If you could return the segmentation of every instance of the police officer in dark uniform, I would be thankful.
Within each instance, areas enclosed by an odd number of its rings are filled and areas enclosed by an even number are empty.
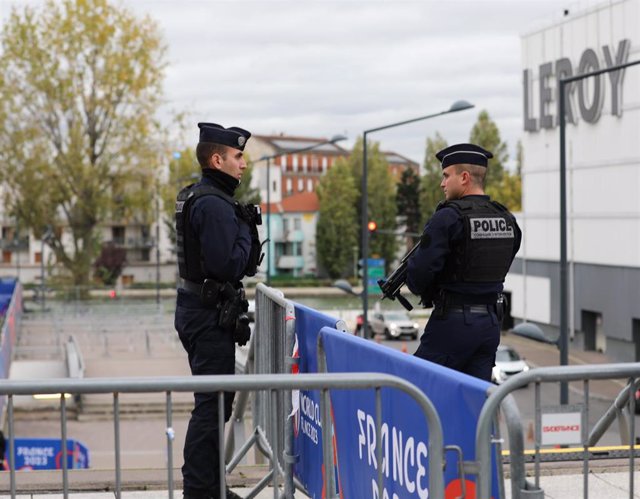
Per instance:
[[[248,304],[240,280],[245,276],[254,276],[261,259],[261,250],[256,226],[261,223],[258,207],[243,205],[232,198],[246,167],[243,151],[251,132],[235,127],[227,128],[211,123],[199,123],[200,133],[196,154],[203,173],[200,181],[181,190],[176,201],[176,224],[178,260],[181,286],[178,290],[175,324],[180,339],[188,355],[192,375],[233,374],[235,369],[235,343],[246,344],[250,334],[246,313]],[[185,439],[183,475],[185,499],[207,499],[220,497],[219,452],[218,393],[194,393],[195,402]],[[224,410],[225,422],[231,417],[234,392],[224,392]],[[227,488],[226,498],[240,497]]]
[[[422,305],[434,307],[415,355],[422,358],[485,380],[490,381],[500,334],[504,303],[502,292],[504,279],[521,244],[521,232],[514,217],[507,209],[484,194],[484,182],[489,159],[493,157],[492,153],[474,144],[457,144],[446,148],[435,154],[443,168],[443,179],[441,184],[446,200],[438,205],[436,211],[424,228],[419,248],[408,261],[407,285],[414,294],[420,295]]]

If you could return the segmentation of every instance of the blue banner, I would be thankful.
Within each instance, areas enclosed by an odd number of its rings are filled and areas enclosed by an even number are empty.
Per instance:
[[[381,441],[383,461],[384,491],[378,491],[377,474],[375,416],[375,396],[373,390],[331,390],[340,495],[347,498],[398,499],[429,498],[427,457],[428,441],[428,428],[421,409],[411,397],[396,389],[381,389],[383,422]],[[489,383],[378,344],[325,327],[320,333],[327,357],[328,372],[380,372],[394,375],[404,379],[421,389],[433,403],[442,422],[445,445],[457,445],[462,449],[464,461],[475,460],[475,434],[478,417],[485,401]],[[457,471],[457,457],[452,451],[446,454],[445,483],[445,499],[452,499],[461,496],[461,484]],[[493,497],[499,497],[495,455],[492,464]],[[475,482],[469,476],[465,481],[467,497],[475,497]]]
[[[15,438],[14,444],[16,464],[15,470],[41,470],[62,469],[62,463],[63,456],[61,440],[53,438]],[[84,469],[89,468],[89,450],[81,443],[72,439],[68,439],[66,452],[67,464],[67,469]],[[5,463],[8,463],[8,450]]]
[[[322,429],[320,421],[320,393],[315,390],[302,390],[293,392],[294,422],[294,451],[298,458],[294,468],[295,474],[313,499],[320,499],[324,497],[324,478],[322,442]],[[296,338],[297,352],[293,353],[299,357],[298,373],[317,373],[317,340],[320,330],[324,327],[336,327],[337,319],[300,304],[294,302],[296,322]]]

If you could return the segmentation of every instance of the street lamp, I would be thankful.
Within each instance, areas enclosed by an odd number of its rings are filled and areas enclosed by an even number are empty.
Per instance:
[[[571,83],[594,76],[620,70],[632,66],[640,64],[640,60],[605,68],[604,69],[560,79],[558,88],[559,94],[559,117],[560,181],[560,299],[560,317],[558,345],[560,352],[560,366],[568,365],[568,310],[567,233],[566,166],[566,119],[565,112],[566,86]],[[568,404],[568,386],[567,382],[562,382],[560,389],[560,405]]]
[[[310,146],[292,150],[281,151],[281,152],[271,155],[265,155],[258,159],[258,161],[267,161],[266,188],[267,192],[266,205],[266,237],[267,241],[266,252],[267,265],[266,280],[266,285],[270,286],[271,264],[271,255],[270,248],[271,244],[270,237],[270,217],[271,213],[270,200],[270,193],[271,189],[270,184],[270,162],[271,160],[287,154],[292,154],[309,151],[328,144],[334,144],[340,141],[348,139],[343,135],[335,135],[329,140],[319,142]]]
[[[464,100],[460,100],[453,103],[449,109],[436,113],[412,119],[378,127],[363,131],[363,167],[361,187],[362,192],[361,207],[361,236],[362,258],[363,280],[363,291],[362,295],[363,309],[363,326],[361,330],[364,338],[368,336],[367,324],[368,306],[368,226],[368,204],[367,181],[367,136],[370,133],[420,121],[455,112],[471,109],[474,105]]]
[[[53,231],[51,226],[47,225],[41,237],[41,311],[44,312],[46,308],[46,284],[45,279],[44,256],[44,249],[45,243],[48,243],[54,235]]]

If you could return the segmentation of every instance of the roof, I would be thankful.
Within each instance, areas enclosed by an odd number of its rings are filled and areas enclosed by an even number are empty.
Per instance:
[[[281,135],[277,136],[261,135],[254,135],[253,138],[269,143],[272,146],[280,153],[295,152],[302,150],[307,150],[311,153],[319,152],[343,155],[349,154],[349,151],[344,149],[335,143],[329,143],[330,139],[324,138],[298,137]]]
[[[281,203],[284,212],[317,212],[319,209],[319,201],[315,192],[302,192],[290,196],[283,199]]]
[[[409,166],[413,166],[418,167],[418,163],[392,151],[384,151],[383,153],[387,161],[390,165],[397,164],[401,164]]]

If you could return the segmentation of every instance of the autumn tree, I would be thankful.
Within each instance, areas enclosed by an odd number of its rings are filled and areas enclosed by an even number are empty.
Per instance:
[[[156,193],[156,181],[165,153],[160,146],[164,134],[154,115],[162,99],[162,84],[166,50],[156,24],[149,17],[139,18],[126,9],[101,0],[49,0],[40,8],[13,9],[0,34],[0,152],[0,181],[7,185],[5,206],[40,238],[48,225],[54,227],[53,237],[47,240],[66,275],[75,286],[89,283],[92,265],[100,249],[99,224],[111,220],[126,224],[151,225],[155,219],[153,198]]]
[[[447,142],[437,131],[434,138],[427,138],[425,155],[424,168],[425,173],[421,179],[420,194],[420,205],[422,217],[422,222],[421,229],[429,218],[432,216],[439,202],[444,200],[443,192],[440,186],[442,179],[442,170],[440,161],[438,161],[435,155],[437,152],[447,147]]]
[[[319,199],[319,217],[316,232],[316,246],[319,261],[331,278],[343,277],[346,273],[352,258],[354,248],[358,246],[358,228],[357,211],[353,200],[358,198],[358,192],[347,160],[340,158],[327,172],[321,179],[316,191]]]

